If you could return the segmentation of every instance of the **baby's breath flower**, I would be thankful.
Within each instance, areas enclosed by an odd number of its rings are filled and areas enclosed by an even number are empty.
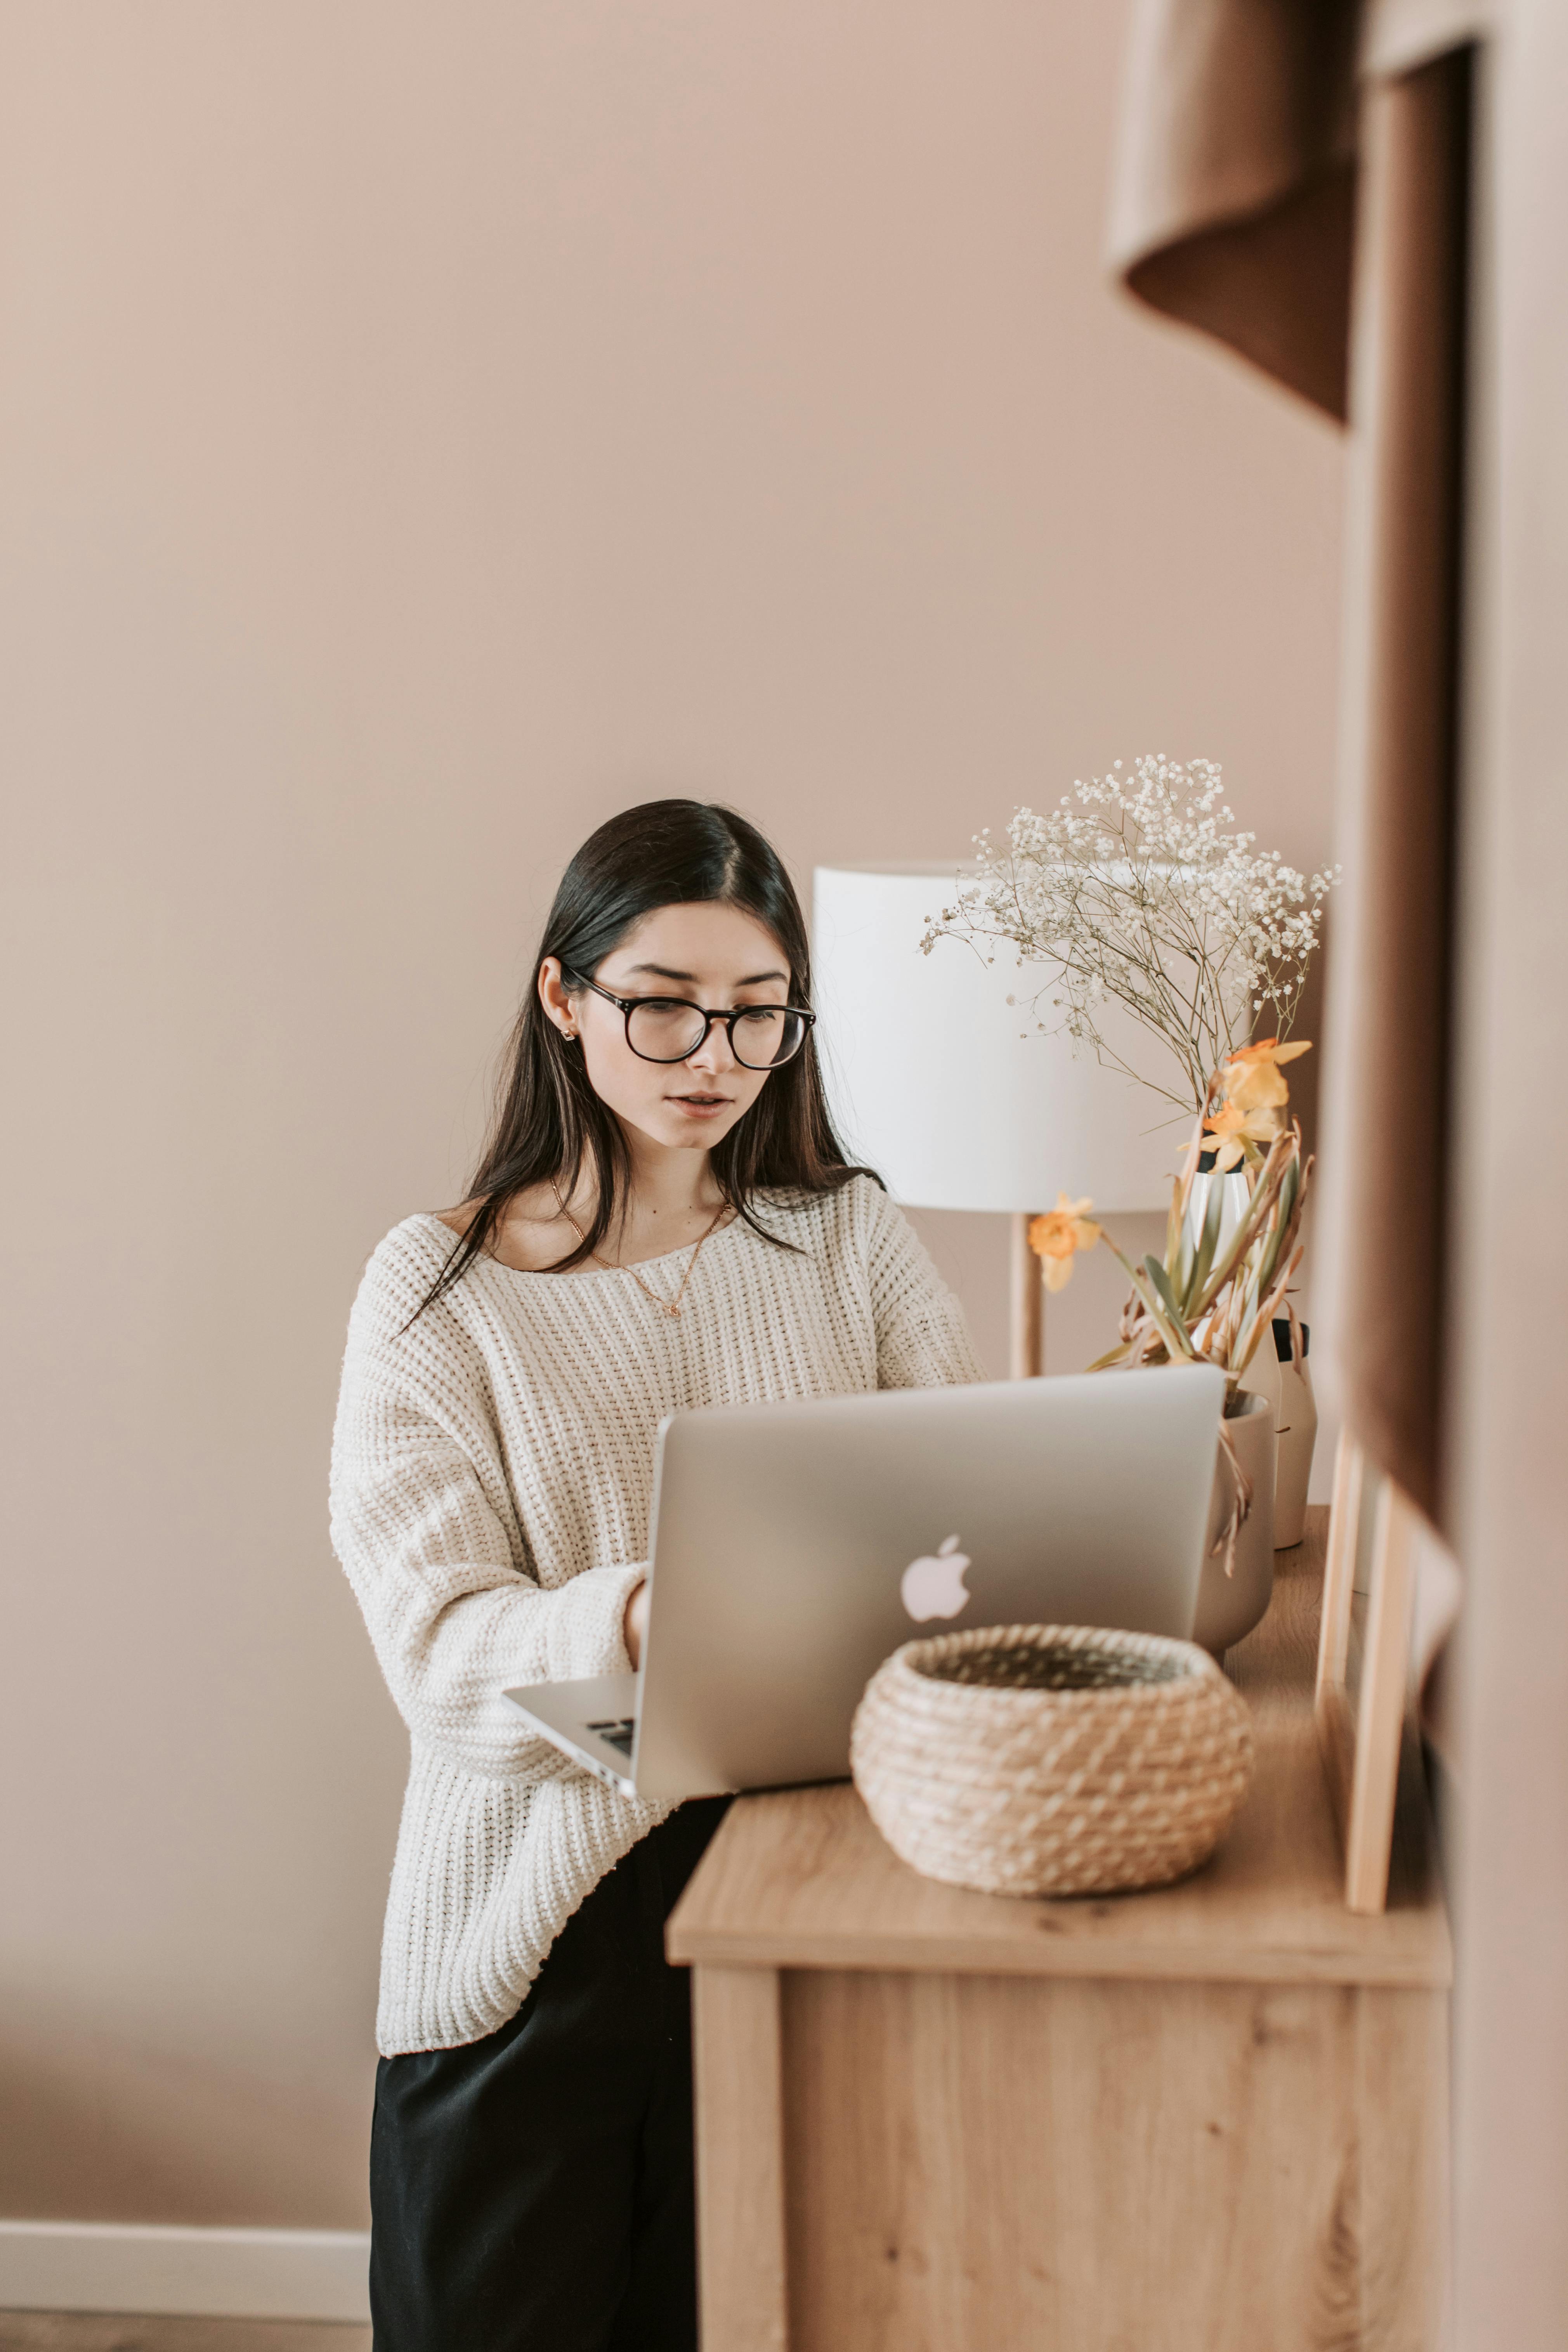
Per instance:
[[[931,923],[921,945],[926,953],[942,935],[1013,947],[1021,959],[1047,967],[1034,1009],[1049,986],[1057,1028],[1113,1066],[1127,1068],[1094,1018],[1102,1007],[1119,1004],[1162,1043],[1179,1064],[1183,1086],[1152,1084],[1175,1103],[1204,1107],[1209,1073],[1247,1040],[1257,1013],[1271,1007],[1280,1040],[1291,1026],[1321,925],[1321,900],[1340,878],[1337,867],[1305,877],[1241,828],[1222,798],[1221,768],[1205,759],[1179,763],[1155,753],[1135,761],[1131,772],[1078,781],[1049,814],[1016,810],[1003,850],[984,832],[975,838],[979,878],[961,885],[958,903]]]

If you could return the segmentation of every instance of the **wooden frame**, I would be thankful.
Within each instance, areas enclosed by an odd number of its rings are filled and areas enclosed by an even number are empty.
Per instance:
[[[1352,1913],[1379,1913],[1386,1907],[1401,1751],[1407,1705],[1419,1516],[1399,1487],[1374,1467],[1347,1433],[1339,1444],[1321,1614],[1314,1709],[1324,1769],[1345,1855],[1345,1902]],[[1358,1588],[1369,1596],[1357,1688],[1351,1684],[1353,1603]]]

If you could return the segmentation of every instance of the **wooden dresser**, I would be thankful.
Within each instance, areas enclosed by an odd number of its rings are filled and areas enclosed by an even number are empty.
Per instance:
[[[1262,1626],[1226,1662],[1254,1708],[1258,1769],[1246,1807],[1213,1862],[1176,1888],[1108,1899],[1018,1901],[954,1890],[914,1874],[886,1847],[847,1784],[738,1801],[670,1923],[669,1954],[695,1969],[703,2352],[1437,2352],[1446,2269],[1450,1943],[1441,1896],[1406,1840],[1386,1916],[1350,1916],[1316,1746],[1310,1701],[1327,1512],[1317,1510],[1301,1548],[1278,1556],[1275,1600]]]

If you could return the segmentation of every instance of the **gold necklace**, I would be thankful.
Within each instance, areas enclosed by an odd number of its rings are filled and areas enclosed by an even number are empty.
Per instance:
[[[672,1303],[662,1297],[643,1280],[634,1265],[616,1266],[595,1250],[589,1252],[590,1258],[607,1270],[626,1272],[654,1305],[674,1320],[680,1317],[684,1297],[702,1246],[718,1225],[729,1204],[721,1201],[713,1217],[696,1243]],[[557,1192],[556,1197],[561,1213],[582,1243],[586,1237]]]

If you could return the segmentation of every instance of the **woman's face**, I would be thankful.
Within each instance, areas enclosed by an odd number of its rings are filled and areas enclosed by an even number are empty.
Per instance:
[[[589,990],[566,991],[558,961],[551,957],[542,968],[538,987],[547,1013],[566,1034],[575,1032],[594,1090],[628,1129],[664,1148],[710,1150],[756,1100],[770,1073],[745,1067],[731,1055],[727,1030],[714,1024],[701,1046],[678,1064],[651,1063],[630,1050],[622,1012]],[[706,1010],[728,1012],[746,1005],[785,1004],[790,995],[788,961],[775,938],[754,918],[731,905],[703,902],[661,907],[637,923],[592,976],[601,987],[622,998],[670,997],[689,1000]]]

